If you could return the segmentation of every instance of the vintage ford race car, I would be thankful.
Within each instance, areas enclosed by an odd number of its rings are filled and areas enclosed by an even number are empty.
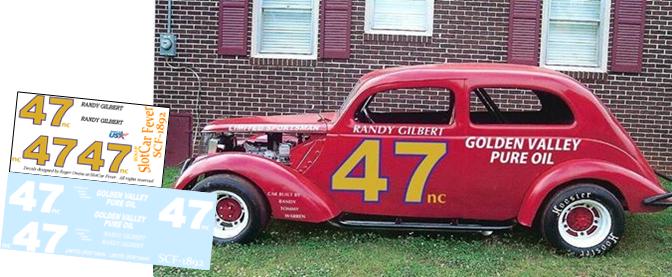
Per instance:
[[[559,249],[580,256],[599,255],[615,246],[624,234],[624,211],[635,213],[659,211],[672,204],[672,195],[664,190],[652,169],[625,130],[611,113],[586,87],[564,74],[534,67],[499,64],[444,64],[394,68],[374,71],[362,77],[337,112],[296,115],[234,118],[211,121],[203,131],[203,155],[186,161],[174,188],[217,193],[215,243],[247,242],[255,238],[272,218],[315,223],[328,222],[340,227],[415,230],[473,231],[488,235],[494,231],[510,229],[516,224],[528,227],[538,226],[543,236]]]

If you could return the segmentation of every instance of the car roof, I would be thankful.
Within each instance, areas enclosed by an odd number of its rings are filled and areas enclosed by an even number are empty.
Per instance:
[[[565,101],[582,98],[593,106],[602,106],[601,102],[586,86],[569,76],[553,70],[533,66],[501,63],[445,63],[441,64],[418,65],[395,67],[375,70],[361,77],[352,95],[347,98],[345,105],[349,106],[364,94],[368,95],[374,92],[370,88],[402,82],[414,82],[445,80],[466,80],[470,86],[476,86],[486,88],[506,88],[525,87],[531,89],[545,90],[560,94]],[[461,93],[469,93],[469,91],[461,91]]]
[[[551,81],[562,84],[562,86],[569,88],[575,93],[592,99],[595,96],[584,85],[568,75],[552,70],[533,66],[512,64],[496,63],[447,63],[443,64],[417,65],[396,67],[376,70],[364,75],[360,80],[364,87],[370,87],[392,82],[401,81],[451,79],[458,79],[488,81],[500,80],[509,83],[516,83],[521,85],[530,84],[540,84],[544,81]]]
[[[505,73],[509,74],[514,73],[530,75],[550,75],[572,79],[571,77],[556,71],[534,66],[500,63],[446,63],[442,64],[438,64],[418,65],[395,67],[375,70],[366,74],[361,78],[367,79],[399,73],[407,73],[423,71],[442,71],[449,79],[452,75],[461,77],[468,73],[498,73],[502,74]]]

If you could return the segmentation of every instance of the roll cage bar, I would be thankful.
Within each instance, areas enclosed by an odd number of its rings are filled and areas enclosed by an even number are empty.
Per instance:
[[[487,112],[494,116],[498,122],[499,123],[506,123],[506,120],[500,110],[496,104],[485,90],[485,89],[481,88],[477,88],[475,91],[476,96],[478,97],[480,101],[486,108]]]

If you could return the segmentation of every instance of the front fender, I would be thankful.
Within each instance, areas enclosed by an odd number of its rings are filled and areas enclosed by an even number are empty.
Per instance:
[[[643,199],[655,195],[664,193],[665,191],[659,184],[648,179],[628,169],[602,160],[583,159],[566,162],[559,165],[546,172],[535,180],[532,187],[528,190],[520,208],[517,219],[520,224],[528,227],[532,225],[538,210],[551,191],[559,186],[576,180],[587,179],[599,180],[608,182],[618,189],[622,195],[630,212],[650,212],[662,210],[662,208],[646,206],[642,203]]]
[[[206,157],[196,161],[183,172],[175,184],[175,189],[186,189],[197,180],[198,176],[215,172],[229,172],[247,179],[256,185],[262,190],[270,205],[273,218],[309,222],[322,222],[332,219],[340,213],[334,204],[332,199],[307,178],[293,169],[259,156],[241,153],[223,153]]]

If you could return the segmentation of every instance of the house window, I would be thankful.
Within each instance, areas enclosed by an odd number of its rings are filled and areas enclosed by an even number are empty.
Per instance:
[[[365,32],[375,34],[394,34],[431,36],[433,27],[433,12],[434,0],[366,0],[365,15]]]
[[[606,72],[609,23],[610,0],[544,0],[540,66],[546,67],[558,70],[577,71]]]
[[[252,48],[252,57],[269,58],[317,59],[317,24],[319,0],[254,0]]]

